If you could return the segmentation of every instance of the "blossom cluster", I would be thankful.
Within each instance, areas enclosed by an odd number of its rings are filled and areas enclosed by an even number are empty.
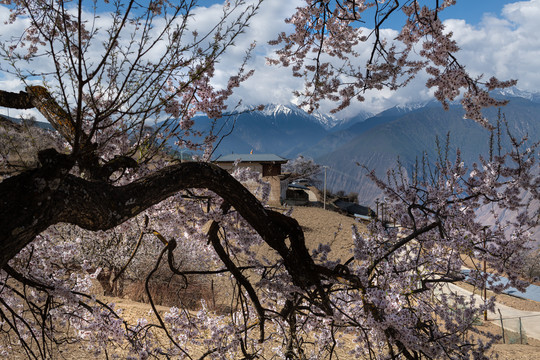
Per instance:
[[[445,106],[460,96],[466,117],[474,120],[487,127],[488,123],[482,114],[482,109],[489,106],[501,106],[505,103],[490,97],[490,91],[515,85],[516,80],[502,81],[492,78],[486,81],[469,75],[464,65],[460,64],[458,58],[459,49],[451,33],[446,31],[438,13],[453,5],[455,1],[438,1],[422,5],[419,1],[411,1],[401,4],[397,1],[348,1],[306,0],[306,4],[298,8],[295,14],[285,21],[295,27],[292,33],[282,33],[269,44],[281,46],[275,52],[277,57],[268,58],[268,64],[291,67],[293,76],[305,78],[304,90],[295,93],[302,99],[301,105],[313,112],[322,100],[330,100],[338,105],[331,111],[336,112],[348,107],[353,100],[364,101],[363,93],[368,90],[395,89],[406,85],[424,68],[429,76],[426,86],[435,89],[435,97]],[[397,11],[401,11],[408,19],[395,39],[386,39],[382,31],[387,20],[395,15]],[[368,45],[369,53],[361,52],[359,44]]]
[[[540,180],[537,169],[538,145],[512,139],[514,150],[465,166],[457,152],[454,162],[444,157],[407,177],[403,169],[389,174],[386,183],[372,173],[368,176],[386,193],[389,215],[399,226],[392,227],[382,219],[371,222],[366,232],[352,228],[350,259],[331,260],[331,246],[315,244],[309,252],[301,226],[293,219],[258,202],[238,181],[257,183],[263,203],[269,190],[256,173],[239,167],[231,176],[211,164],[203,168],[222,177],[221,197],[204,188],[182,189],[159,203],[137,211],[138,215],[108,231],[87,231],[68,224],[57,224],[45,230],[0,271],[0,354],[7,356],[18,350],[32,358],[55,358],[63,344],[81,344],[95,353],[143,360],[151,357],[206,358],[302,358],[323,359],[347,357],[378,359],[457,358],[484,359],[495,338],[490,335],[485,343],[478,340],[474,322],[481,312],[494,309],[493,298],[482,303],[448,292],[446,285],[464,279],[461,269],[466,258],[474,265],[467,280],[478,287],[492,285],[496,293],[511,285],[522,290],[527,284],[520,278],[522,255],[529,251],[530,230],[539,226],[539,209],[533,206],[540,198]],[[42,46],[56,69],[52,76],[45,75],[53,98],[76,133],[66,150],[80,163],[68,174],[82,183],[112,188],[146,181],[159,170],[186,169],[161,151],[165,141],[175,137],[180,145],[206,151],[199,161],[209,161],[217,134],[212,132],[198,142],[193,136],[204,136],[193,129],[197,114],[204,113],[213,120],[221,115],[233,90],[253,73],[243,64],[223,89],[212,85],[216,61],[244,29],[257,6],[238,13],[240,1],[226,5],[222,21],[208,34],[187,31],[191,7],[176,8],[171,1],[157,1],[138,11],[123,9],[119,1],[104,43],[98,36],[103,30],[82,18],[83,11],[66,10],[62,2],[4,1],[13,7],[12,16],[35,15],[25,35],[5,55],[14,63],[16,50],[30,43],[29,60]],[[315,107],[322,98],[336,101],[338,111],[367,89],[397,88],[427,64],[431,79],[427,86],[437,87],[436,96],[444,103],[466,90],[463,102],[468,115],[481,122],[480,107],[499,104],[490,98],[487,91],[513,84],[492,79],[484,83],[470,78],[453,56],[458,48],[442,25],[437,13],[455,1],[445,0],[433,9],[412,1],[402,8],[409,19],[398,39],[402,45],[389,45],[379,32],[384,19],[397,9],[395,1],[346,1],[309,0],[287,21],[296,27],[292,35],[281,34],[276,42],[285,44],[272,62],[292,67],[294,75],[307,78],[306,105]],[[153,310],[148,316],[131,322],[118,307],[95,293],[96,280],[109,295],[122,295],[122,283],[135,285]],[[494,205],[492,212],[513,211],[518,215],[510,220],[485,224],[474,216],[478,207]],[[118,167],[107,179],[93,179],[84,171],[102,168],[123,157],[136,161],[137,166]],[[365,68],[359,68],[350,60],[358,55],[356,46],[372,37],[374,46]],[[372,35],[366,35],[355,25],[369,9],[376,11],[377,23]],[[156,307],[159,290],[173,292],[177,300],[166,313]],[[299,159],[293,167],[316,171],[309,160]],[[97,61],[90,61],[96,41],[105,55]],[[167,120],[150,130],[146,122],[163,115]],[[421,43],[422,62],[408,56]],[[332,66],[327,57],[342,59],[343,67]],[[165,52],[153,59],[151,52],[164,44]],[[508,285],[499,285],[501,275],[510,278]],[[484,260],[491,272],[481,271]],[[226,193],[232,186],[239,194]],[[136,200],[121,203],[128,207]]]

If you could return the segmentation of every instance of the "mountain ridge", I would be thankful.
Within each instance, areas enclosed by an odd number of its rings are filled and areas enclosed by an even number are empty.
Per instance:
[[[458,147],[467,165],[478,161],[478,155],[487,155],[489,151],[489,131],[471,120],[463,119],[464,110],[459,106],[452,104],[447,112],[440,106],[430,106],[410,112],[360,133],[344,144],[323,155],[315,158],[316,162],[329,167],[331,173],[333,168],[337,172],[328,176],[329,189],[358,192],[362,198],[362,202],[369,205],[382,193],[371,190],[369,194],[365,189],[370,187],[364,173],[360,175],[360,170],[350,164],[360,163],[376,171],[378,175],[384,177],[385,173],[393,168],[399,156],[400,161],[409,172],[415,161],[425,154],[433,160],[437,158],[436,138],[443,146],[448,133],[450,138],[450,154],[454,156]],[[510,131],[518,138],[528,135],[531,142],[540,140],[540,122],[537,115],[540,111],[540,104],[522,99],[508,104],[503,110]],[[498,110],[491,108],[484,112],[487,117],[495,122]],[[510,145],[507,140],[503,145],[507,149]],[[380,157],[379,161],[374,161],[376,155]]]

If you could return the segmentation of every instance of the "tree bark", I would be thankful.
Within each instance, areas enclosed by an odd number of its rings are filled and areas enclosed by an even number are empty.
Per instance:
[[[173,165],[124,186],[114,186],[104,181],[91,181],[66,173],[68,168],[53,164],[30,170],[0,182],[0,268],[4,267],[13,257],[39,234],[52,225],[63,222],[77,225],[85,229],[96,231],[110,229],[133,217],[153,205],[184,189],[193,188],[206,188],[216,193],[235,208],[270,246],[280,254],[288,271],[297,285],[304,287],[317,284],[319,277],[315,274],[313,262],[306,247],[302,230],[295,220],[273,211],[264,208],[258,200],[241,184],[226,171],[215,165],[207,163],[192,162]],[[284,241],[290,238],[290,248]]]
[[[18,109],[27,109],[34,108],[34,104],[32,103],[31,98],[26,92],[14,93],[0,90],[0,106],[9,108]]]

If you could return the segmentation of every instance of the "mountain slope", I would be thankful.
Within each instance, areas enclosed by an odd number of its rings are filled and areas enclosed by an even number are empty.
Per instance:
[[[470,120],[463,119],[463,110],[458,106],[451,106],[450,111],[445,111],[439,106],[428,106],[404,114],[391,121],[384,123],[362,132],[347,143],[329,153],[316,158],[316,162],[329,166],[328,183],[330,189],[359,192],[361,204],[371,205],[381,194],[365,176],[365,171],[358,163],[376,171],[379,176],[384,176],[387,170],[395,167],[398,157],[409,174],[417,158],[420,159],[425,151],[433,162],[437,156],[436,137],[443,146],[450,132],[450,155],[454,156],[457,148],[461,150],[463,158],[468,165],[477,160],[479,154],[487,155],[489,148],[489,131]],[[518,138],[528,134],[530,141],[540,141],[540,105],[523,98],[513,98],[503,110],[511,133]],[[493,122],[497,117],[497,109],[487,109],[484,114]],[[502,145],[506,148],[510,147],[509,140]]]
[[[358,121],[354,122],[348,127],[343,129],[337,130],[339,127],[333,128],[333,132],[329,134],[316,144],[302,152],[305,155],[313,158],[317,158],[325,154],[333,151],[337,149],[361,134],[371,129],[393,121],[406,114],[416,111],[421,111],[421,108],[426,107],[436,106],[435,101],[421,106],[406,107],[396,106],[386,110],[374,116],[368,118],[364,121]]]
[[[247,111],[237,115],[225,116],[215,122],[205,116],[198,116],[194,118],[195,124],[193,129],[207,134],[213,125],[214,133],[221,139],[213,157],[233,153],[247,153],[253,151],[259,153],[273,153],[288,158],[294,157],[303,150],[311,146],[327,135],[327,131],[322,124],[320,118],[292,106],[274,105],[267,105],[263,111]]]

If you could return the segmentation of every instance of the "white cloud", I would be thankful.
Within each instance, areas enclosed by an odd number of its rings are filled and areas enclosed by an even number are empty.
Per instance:
[[[537,36],[540,13],[540,0],[530,0],[507,4],[500,15],[489,13],[487,9],[481,22],[475,26],[471,25],[460,19],[451,19],[444,21],[448,31],[453,31],[455,39],[462,49],[457,55],[459,60],[474,75],[483,74],[485,78],[495,76],[502,80],[518,79],[518,88],[529,91],[540,91],[540,72],[538,67],[540,56],[540,36]],[[251,81],[245,83],[237,93],[246,103],[282,102],[293,98],[289,91],[300,84],[299,80],[292,78],[288,69],[266,66],[258,57],[251,64],[256,70],[256,74]],[[421,74],[407,86],[394,92],[386,90],[365,93],[366,101],[362,103],[355,103],[338,115],[348,118],[361,111],[377,112],[400,103],[423,101],[432,98],[433,90],[425,88],[426,74]],[[284,28],[282,20],[287,12],[274,5],[274,8],[262,8],[260,16],[265,26],[258,26],[256,21],[245,37],[271,39]],[[323,104],[321,108],[328,111],[333,105]],[[270,54],[271,48],[264,45],[265,55]]]
[[[453,31],[455,38],[462,50],[458,55],[461,61],[474,74],[482,74],[486,77],[495,76],[502,80],[511,79],[517,79],[519,89],[535,92],[540,90],[540,73],[538,69],[538,60],[540,56],[540,39],[537,35],[538,29],[538,20],[540,16],[540,0],[513,2],[505,6],[500,17],[490,14],[486,14],[478,26],[471,26],[460,20],[449,20],[445,22],[448,30]]]
[[[531,0],[529,1],[521,1],[505,5],[502,12],[504,17],[516,24],[520,24],[520,28],[524,30],[531,30],[536,33],[538,29],[538,20],[540,17],[540,0]]]
[[[284,31],[289,31],[293,28],[285,23],[284,19],[292,15],[297,6],[302,5],[302,0],[284,2],[274,1],[264,1],[256,15],[252,18],[249,28],[235,42],[235,47],[228,50],[225,56],[221,57],[216,76],[215,83],[225,85],[228,77],[235,74],[247,49],[255,41],[257,46],[249,63],[249,68],[255,69],[254,75],[240,86],[233,97],[231,103],[234,104],[240,100],[246,105],[253,105],[271,103],[290,103],[293,99],[292,92],[302,86],[302,80],[292,77],[290,69],[266,65],[266,58],[272,55],[275,48],[268,45],[269,41],[275,39],[278,33]]]
[[[459,19],[451,19],[444,21],[448,31],[452,31],[457,42],[462,49],[457,55],[460,61],[475,75],[483,74],[487,78],[495,76],[503,80],[515,78],[519,80],[518,87],[524,90],[533,91],[540,91],[540,72],[537,67],[540,57],[540,37],[537,33],[540,14],[540,0],[513,2],[506,5],[500,14],[485,13],[481,21],[476,26]],[[228,77],[236,73],[246,50],[253,41],[257,41],[257,47],[248,65],[255,70],[255,75],[247,81],[235,92],[234,101],[241,100],[246,105],[273,103],[286,103],[294,101],[292,90],[301,88],[303,80],[292,77],[290,69],[266,65],[266,57],[271,56],[275,48],[268,45],[268,41],[276,38],[279,31],[291,31],[291,26],[284,23],[284,19],[292,15],[296,7],[302,5],[303,0],[286,1],[264,1],[257,15],[253,17],[250,27],[235,40],[235,47],[229,49],[221,59],[216,71],[215,84],[223,86],[227,81]],[[394,92],[386,90],[365,93],[366,102],[354,103],[338,116],[349,117],[361,111],[377,112],[400,103],[423,101],[429,99],[433,91],[425,88],[425,74],[421,74],[406,87]],[[214,5],[208,8],[201,8],[195,12],[192,23],[199,28],[207,29],[223,14],[220,5]],[[10,91],[22,90],[24,86],[15,77],[4,72],[0,76],[0,85],[2,89]],[[8,26],[4,25],[0,38],[19,32],[25,27],[24,21]],[[7,8],[0,6],[0,21],[6,21],[8,14]],[[321,109],[328,112],[335,104],[322,103]],[[396,32],[388,31],[388,36],[392,36]],[[40,66],[39,59],[35,64]]]

